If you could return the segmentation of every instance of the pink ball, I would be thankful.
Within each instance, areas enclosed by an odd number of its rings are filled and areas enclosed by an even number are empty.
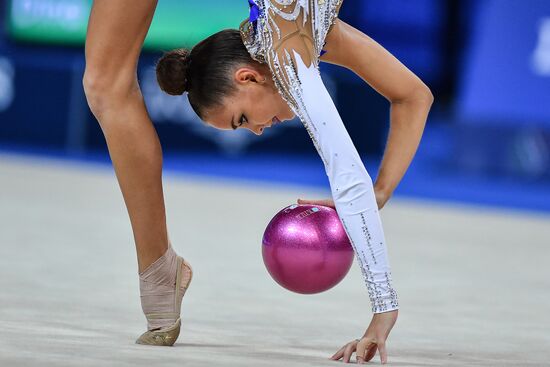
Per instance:
[[[352,264],[354,254],[352,246],[335,209],[320,205],[302,205],[294,204],[284,208],[277,213],[268,224],[263,236],[262,245],[262,252],[264,263],[269,273],[275,281],[283,287],[291,291],[304,294],[312,294],[326,291],[340,282],[348,272]]]

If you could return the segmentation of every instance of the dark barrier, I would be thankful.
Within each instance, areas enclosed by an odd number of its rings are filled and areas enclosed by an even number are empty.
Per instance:
[[[75,152],[83,152],[89,150],[106,149],[102,132],[88,109],[82,87],[82,77],[84,69],[84,60],[81,50],[23,46],[7,48],[0,56],[0,83],[5,86],[0,91],[0,142],[60,148]],[[188,103],[186,95],[174,97],[161,92],[156,82],[154,63],[159,54],[146,54],[141,57],[138,75],[148,110],[166,151],[219,151],[229,155],[239,155],[248,151],[295,152],[305,152],[317,154],[306,131],[298,120],[289,121],[265,131],[262,135],[258,136],[247,130],[225,131],[214,129],[198,119]],[[350,72],[337,67],[323,66],[325,82],[333,96],[357,148],[362,154],[381,154],[388,121],[388,102]]]

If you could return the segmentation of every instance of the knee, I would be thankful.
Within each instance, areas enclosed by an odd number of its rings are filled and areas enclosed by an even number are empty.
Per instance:
[[[104,92],[108,85],[106,80],[101,75],[100,71],[91,69],[87,67],[84,73],[83,80],[83,87],[84,91],[87,101],[89,107],[93,114],[97,117],[101,109],[101,106],[105,104],[106,100]]]
[[[92,67],[87,66],[82,80],[84,92],[90,109],[100,124],[102,124],[103,117],[106,111],[114,108],[122,103],[124,98],[126,98],[130,95],[134,77],[130,75],[125,76],[121,73],[115,76],[113,73],[106,72],[100,68]]]

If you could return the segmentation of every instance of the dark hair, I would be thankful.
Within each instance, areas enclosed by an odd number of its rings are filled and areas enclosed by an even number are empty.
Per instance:
[[[206,109],[219,106],[223,98],[231,94],[236,89],[230,73],[238,66],[257,63],[250,55],[244,45],[239,31],[235,29],[226,29],[211,35],[194,46],[191,50],[185,49],[176,49],[165,53],[158,61],[156,65],[156,73],[158,84],[163,91],[171,95],[180,95],[187,91],[190,104],[200,118]]]

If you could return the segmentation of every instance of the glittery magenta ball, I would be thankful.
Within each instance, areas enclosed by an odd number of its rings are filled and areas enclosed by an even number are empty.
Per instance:
[[[282,209],[274,216],[265,229],[262,244],[262,252],[264,263],[269,273],[275,281],[283,287],[291,291],[304,294],[312,294],[326,291],[340,282],[348,272],[352,264],[354,255],[352,246],[335,209],[320,205],[303,205],[293,204]]]

